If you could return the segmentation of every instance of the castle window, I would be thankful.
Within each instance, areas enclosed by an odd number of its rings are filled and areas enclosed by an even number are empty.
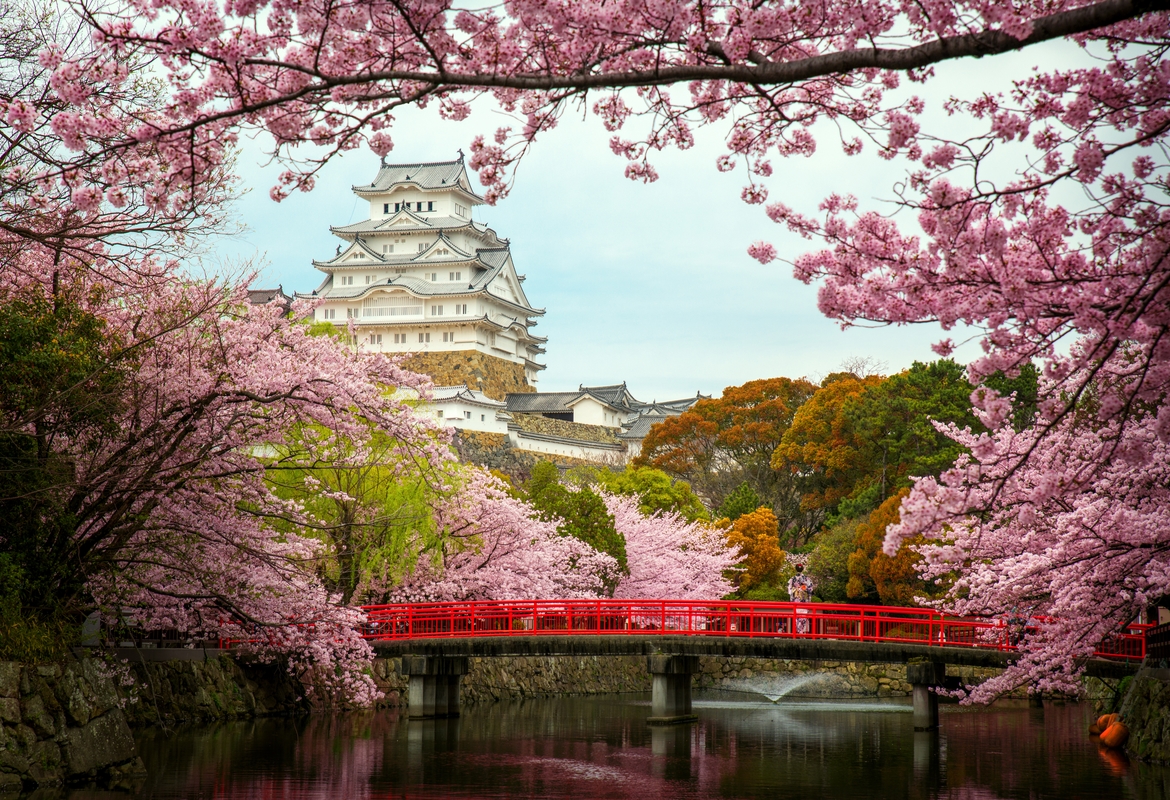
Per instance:
[[[390,244],[383,244],[383,253],[394,253],[394,245]]]
[[[455,342],[455,336],[454,332],[443,332],[443,342]]]
[[[422,202],[418,202],[417,205],[417,211],[421,212],[423,209],[424,203]]]
[[[359,318],[359,309],[351,308],[347,308],[347,318]]]
[[[383,213],[386,214],[390,213],[389,208],[390,210],[390,204],[385,202],[384,206]]]
[[[323,318],[327,320],[335,319],[336,315],[336,309],[323,309]]]
[[[434,204],[433,201],[428,201],[427,204],[427,209],[428,211],[432,211],[435,209],[433,208]]]
[[[394,344],[405,344],[407,341],[407,334],[403,333],[395,333],[394,336]]]
[[[430,333],[428,332],[426,333],[418,333],[418,339],[419,343],[430,343]]]
[[[374,276],[368,275],[365,276],[365,282],[368,286],[373,280]]]
[[[449,272],[449,281],[456,281],[461,280],[461,272],[457,271]]]
[[[369,338],[369,343],[373,345],[373,344],[380,345],[382,344],[382,335],[378,334],[374,335],[372,334]]]
[[[437,418],[442,419],[444,416],[444,411],[440,409],[436,412]]]
[[[458,203],[454,203],[455,213],[459,216],[465,217],[468,216],[467,209],[466,207]]]
[[[486,415],[482,414],[481,414],[481,422],[486,420]]]
[[[402,204],[398,203],[394,203],[394,212],[397,213],[400,209]]]
[[[444,312],[444,308],[443,305],[431,305],[431,316],[442,316]]]
[[[465,411],[464,413],[466,419],[470,420],[473,414],[469,411]]]
[[[365,308],[364,317],[390,317],[421,316],[424,310],[420,300],[406,295],[388,296],[382,293],[378,293],[362,302]]]
[[[342,276],[340,279],[340,285],[346,286],[347,285],[353,285],[354,281],[354,276]]]
[[[437,281],[437,273],[430,273],[429,276],[430,276],[429,280],[433,282]]]
[[[455,304],[453,314],[467,314],[467,304]]]
[[[426,247],[426,243],[424,242],[420,242],[418,246],[418,251],[420,252],[424,251]]]

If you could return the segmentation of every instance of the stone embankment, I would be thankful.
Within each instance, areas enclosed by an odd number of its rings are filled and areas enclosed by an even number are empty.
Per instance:
[[[0,794],[24,789],[88,783],[113,788],[128,788],[144,773],[116,685],[98,662],[89,659],[62,665],[27,666],[12,662],[0,662]]]
[[[1130,733],[1126,749],[1130,754],[1142,760],[1161,763],[1170,763],[1170,669],[1160,668],[1143,668],[1132,678],[1119,712]]]
[[[128,701],[124,710],[131,726],[140,727],[187,722],[200,722],[306,712],[311,710],[304,696],[304,688],[279,664],[259,664],[237,661],[227,656],[214,656],[202,659],[162,661],[129,660],[127,666],[133,681],[125,691]]]
[[[545,696],[648,692],[651,686],[644,656],[526,657],[472,658],[461,688],[463,702],[469,704]],[[824,662],[736,657],[730,658],[701,657],[695,688],[751,691],[754,684],[773,685],[790,681],[800,683],[791,690],[791,696],[829,698],[910,697],[911,687],[907,681],[905,664],[867,664],[851,662]],[[374,678],[385,695],[383,706],[405,705],[406,679],[398,674],[397,658],[376,660]],[[973,683],[991,676],[995,670],[948,666],[948,674],[964,683]]]

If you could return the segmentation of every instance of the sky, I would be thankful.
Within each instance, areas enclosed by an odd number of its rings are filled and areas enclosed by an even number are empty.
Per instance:
[[[822,378],[849,359],[868,358],[893,371],[936,358],[929,345],[954,334],[933,325],[843,329],[817,311],[817,287],[801,284],[781,260],[763,266],[746,254],[749,243],[769,240],[788,261],[819,246],[784,231],[765,216],[762,206],[750,206],[739,200],[746,174],[717,172],[714,161],[722,152],[722,130],[701,130],[692,150],[664,152],[651,159],[661,177],[649,186],[624,178],[625,161],[609,152],[609,135],[591,115],[568,115],[538,142],[519,167],[511,193],[495,207],[479,206],[473,214],[511,242],[513,257],[531,304],[546,311],[533,332],[549,338],[538,390],[553,391],[625,381],[639,400],[662,400],[721,392],[724,387],[775,376]],[[258,284],[305,292],[318,288],[324,276],[311,261],[330,257],[340,241],[329,229],[366,218],[368,209],[350,190],[370,181],[378,169],[378,157],[366,149],[347,152],[324,168],[313,191],[274,204],[267,195],[280,169],[264,165],[263,142],[247,142],[238,161],[244,194],[235,206],[248,231],[221,243],[213,256],[223,263],[250,259],[261,271]],[[810,158],[773,159],[774,173],[766,182],[770,198],[813,215],[820,200],[832,192],[856,194],[864,207],[893,213],[893,185],[904,175],[906,163],[879,160],[871,147],[862,156],[846,157],[830,130],[821,130],[819,150]],[[432,112],[412,109],[398,116],[391,133],[396,145],[387,160],[404,163],[453,159],[478,133],[488,134],[512,120],[485,104],[460,123],[442,121]],[[1063,42],[1000,58],[944,65],[927,94],[917,85],[935,116],[947,93],[965,96],[1007,85],[1039,59],[1046,67],[1071,56]],[[955,353],[960,362],[977,356],[977,345],[969,342]],[[913,226],[913,219],[903,214],[900,223]]]

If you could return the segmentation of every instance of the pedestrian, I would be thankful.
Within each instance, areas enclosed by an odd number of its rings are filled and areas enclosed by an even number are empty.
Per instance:
[[[796,574],[787,582],[787,589],[791,602],[811,602],[814,583],[810,577],[803,574],[804,566],[798,562],[795,566]],[[810,624],[808,618],[796,618],[796,633],[805,634],[810,633]],[[806,615],[810,613],[809,609],[797,607],[794,612],[799,615]]]

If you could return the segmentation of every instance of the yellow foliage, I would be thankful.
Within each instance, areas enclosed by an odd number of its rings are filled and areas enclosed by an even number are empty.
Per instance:
[[[781,571],[787,555],[779,546],[778,520],[770,508],[763,506],[755,511],[739,517],[725,534],[729,546],[738,547],[743,558],[739,565],[742,571],[739,577],[739,589],[743,591],[762,584],[778,585]],[[724,527],[718,523],[716,527]]]
[[[901,501],[910,491],[904,489],[889,498],[870,514],[867,520],[858,526],[855,536],[855,551],[848,559],[849,578],[847,593],[850,598],[860,598],[874,591],[882,603],[888,605],[916,605],[914,597],[926,594],[928,588],[918,576],[916,568],[921,556],[910,548],[917,540],[903,544],[892,558],[882,551],[886,528],[899,522]]]

